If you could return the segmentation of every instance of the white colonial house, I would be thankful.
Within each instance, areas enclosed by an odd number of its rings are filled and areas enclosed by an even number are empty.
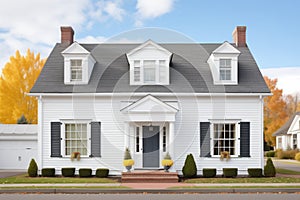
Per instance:
[[[190,43],[159,43],[149,40],[141,44],[115,44],[111,43],[91,44],[84,44],[73,42],[74,30],[70,27],[61,27],[61,43],[56,44],[30,94],[38,98],[39,127],[38,136],[38,168],[54,167],[59,174],[62,167],[90,168],[94,170],[102,167],[109,168],[111,175],[120,175],[125,169],[122,164],[125,147],[129,148],[135,161],[134,170],[141,169],[156,170],[162,168],[161,161],[168,151],[175,162],[171,170],[180,174],[187,154],[193,153],[200,176],[203,168],[217,168],[218,174],[222,174],[222,168],[227,167],[238,168],[238,174],[247,174],[247,168],[263,168],[263,98],[270,92],[246,43],[246,27],[239,26],[233,33],[234,43],[227,42],[210,44]],[[229,151],[232,158],[228,161],[220,160],[220,154],[224,151]],[[70,161],[71,152],[80,152],[81,160]]]
[[[273,134],[273,136],[276,136],[276,149],[281,149],[285,150],[292,149],[300,149],[300,112],[296,112],[284,125]]]

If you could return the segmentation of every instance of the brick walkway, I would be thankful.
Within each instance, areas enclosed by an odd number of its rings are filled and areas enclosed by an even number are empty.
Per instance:
[[[194,184],[180,183],[122,183],[121,186],[130,187],[128,188],[137,189],[166,189],[172,187],[183,187],[194,186]]]

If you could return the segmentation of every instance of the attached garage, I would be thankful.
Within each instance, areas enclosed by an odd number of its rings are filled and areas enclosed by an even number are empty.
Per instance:
[[[0,124],[0,169],[27,169],[30,161],[32,158],[37,159],[37,132],[38,128],[37,125],[29,125],[5,124]]]

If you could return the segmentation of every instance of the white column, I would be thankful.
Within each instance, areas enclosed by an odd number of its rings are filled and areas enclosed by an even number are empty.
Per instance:
[[[130,150],[129,144],[130,146],[129,141],[129,124],[130,123],[126,122],[124,124],[124,144],[125,146],[124,151],[127,146]]]
[[[173,160],[174,161],[175,159],[174,154],[175,156],[174,151],[174,133],[175,135],[174,130],[174,122],[169,122],[169,142],[168,140],[169,144],[168,143],[169,147],[169,153],[171,157]]]

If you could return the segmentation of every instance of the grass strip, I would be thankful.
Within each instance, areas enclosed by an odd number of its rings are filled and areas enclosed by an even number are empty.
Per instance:
[[[281,177],[272,177],[268,178],[197,178],[186,180],[185,183],[220,183],[218,184],[227,183],[300,183],[300,178]]]
[[[280,174],[296,175],[300,175],[300,172],[286,169],[280,168],[276,168],[276,172]]]
[[[112,179],[106,178],[99,178],[93,177],[89,178],[69,177],[28,177],[27,174],[22,174],[24,175],[20,175],[6,178],[1,178],[0,180],[0,184],[10,184],[29,183],[75,183],[117,183],[117,181]]]

